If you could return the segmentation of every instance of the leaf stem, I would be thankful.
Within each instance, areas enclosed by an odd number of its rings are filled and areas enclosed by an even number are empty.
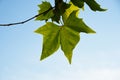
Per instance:
[[[61,25],[63,26],[64,25],[61,19],[60,21]]]
[[[30,18],[20,22],[11,23],[5,24],[0,24],[0,26],[11,26],[21,24],[23,24],[30,21],[31,20],[47,12],[53,9],[55,7],[51,7],[51,8],[44,12],[36,15]]]

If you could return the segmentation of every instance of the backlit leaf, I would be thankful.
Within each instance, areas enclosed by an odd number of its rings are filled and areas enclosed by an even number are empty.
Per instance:
[[[59,48],[60,42],[59,32],[60,28],[56,25],[50,22],[47,22],[49,23],[45,23],[47,24],[37,29],[35,32],[43,35],[43,47],[42,51],[41,60],[42,60],[47,57],[51,55]]]
[[[60,32],[60,37],[61,49],[62,49],[70,64],[71,64],[72,57],[73,51],[73,50],[78,42],[79,42],[80,37],[78,32],[75,31],[66,26],[62,26],[62,28]]]
[[[59,23],[61,19],[61,24],[63,20],[63,22],[62,26],[54,24],[54,22],[46,22],[46,24],[36,30],[35,32],[43,35],[43,47],[41,56],[41,60],[42,60],[50,56],[61,46],[61,48],[64,53],[64,54],[71,65],[72,58],[73,52],[73,51],[80,39],[80,34],[81,32],[86,33],[95,33],[95,31],[93,30],[88,26],[84,23],[83,19],[79,18],[78,19],[78,15],[81,7],[82,8],[83,8],[85,3],[92,9],[90,10],[97,11],[105,11],[105,9],[102,9],[98,3],[94,0],[70,0],[70,3],[63,2],[65,1],[63,0],[53,0],[55,1],[55,5],[53,8],[49,2],[43,2],[41,3],[43,4],[39,5],[40,11],[39,9],[39,14],[41,14],[41,15],[36,18],[36,20],[47,20],[51,18],[52,20],[58,23]],[[42,14],[40,13],[44,13]],[[62,16],[62,20],[61,18]]]
[[[51,4],[48,2],[42,2],[42,4],[38,5],[40,9],[38,12],[39,12],[39,15],[40,13],[41,15],[37,17],[36,20],[46,20],[54,16],[53,10]],[[50,9],[52,10],[49,10]],[[42,14],[41,13],[44,13]]]
[[[70,2],[71,6],[67,9],[66,10],[64,14],[63,13],[62,17],[64,24],[65,22],[71,13],[75,10],[79,10],[79,8],[76,6],[72,4],[74,3]],[[77,15],[78,17],[79,11],[76,13],[76,17]]]
[[[78,32],[92,33],[95,33],[95,31],[88,27],[83,21],[83,20],[77,17],[76,16],[77,11],[73,11],[70,15],[66,21],[65,25],[67,26],[73,30],[74,30]]]

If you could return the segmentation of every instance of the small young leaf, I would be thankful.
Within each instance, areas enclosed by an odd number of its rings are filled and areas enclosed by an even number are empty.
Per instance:
[[[38,5],[40,9],[40,10],[38,11],[40,15],[41,14],[40,16],[37,17],[36,20],[46,20],[54,16],[53,10],[51,4],[49,2],[42,2],[42,4]],[[41,13],[44,13],[44,14],[41,14]],[[50,11],[49,9],[51,9]],[[49,10],[49,11],[48,10]],[[44,13],[45,12],[45,13]]]
[[[59,32],[60,28],[56,25],[50,22],[47,22],[49,23],[45,23],[47,24],[37,29],[35,32],[43,35],[43,47],[42,51],[41,60],[42,60],[47,57],[53,54],[59,47],[60,43],[60,39]]]

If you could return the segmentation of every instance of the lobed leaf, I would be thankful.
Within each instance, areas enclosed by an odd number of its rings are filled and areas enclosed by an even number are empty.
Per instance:
[[[66,26],[62,26],[62,28],[60,32],[60,40],[61,48],[69,62],[71,64],[72,56],[73,52],[72,54],[73,50],[79,41],[80,38],[79,33],[73,30]]]
[[[35,32],[43,35],[43,47],[42,51],[41,60],[42,60],[47,57],[51,55],[58,49],[60,45],[60,41],[59,32],[60,28],[56,25],[50,22],[47,22],[46,25],[43,26],[37,29]]]
[[[74,11],[73,11],[68,18],[65,23],[65,25],[72,29],[73,30],[74,30],[78,32],[91,33],[95,33],[95,31],[93,30],[84,23],[82,19],[78,18],[76,15],[78,11],[78,10]]]
[[[73,52],[73,50],[79,41],[80,40],[80,36],[79,34],[80,32],[91,33],[95,33],[95,31],[94,31],[86,25],[85,24],[82,20],[82,19],[77,18],[76,13],[77,15],[78,10],[76,10],[72,12],[67,19],[64,25],[63,26],[59,26],[53,23],[49,22],[48,22],[43,26],[37,29],[35,32],[43,35],[43,46],[41,58],[42,61],[45,57],[46,58],[54,53],[59,47],[61,44],[61,48],[64,53],[64,54],[68,60],[71,65],[72,56]]]
[[[55,6],[55,8],[50,10],[47,12],[43,14],[36,18],[36,19],[41,20],[46,20],[50,18],[53,20],[51,21],[55,21],[59,23],[60,17],[61,16],[64,23],[62,26],[59,26],[51,22],[48,22],[44,25],[36,30],[35,32],[43,35],[43,47],[41,56],[41,60],[42,60],[50,56],[58,49],[61,44],[61,48],[64,53],[64,54],[71,65],[73,51],[78,42],[79,42],[80,38],[80,32],[89,33],[95,33],[94,29],[93,31],[89,26],[87,26],[81,18],[78,18],[79,8],[83,8],[84,4],[84,2],[87,3],[90,8],[94,11],[104,11],[96,1],[92,0],[70,0],[72,1],[68,4],[64,2],[61,0],[54,0],[56,1]],[[47,10],[51,8],[52,8],[49,2],[44,2],[40,5],[39,6],[40,8],[39,13],[42,13]]]

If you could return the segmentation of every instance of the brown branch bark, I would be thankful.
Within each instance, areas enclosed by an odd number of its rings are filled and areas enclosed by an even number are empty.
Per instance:
[[[42,13],[36,15],[30,18],[20,22],[11,23],[5,24],[0,24],[0,26],[11,26],[21,24],[23,24],[39,16],[51,10],[52,9],[54,8],[51,8],[46,11]]]

